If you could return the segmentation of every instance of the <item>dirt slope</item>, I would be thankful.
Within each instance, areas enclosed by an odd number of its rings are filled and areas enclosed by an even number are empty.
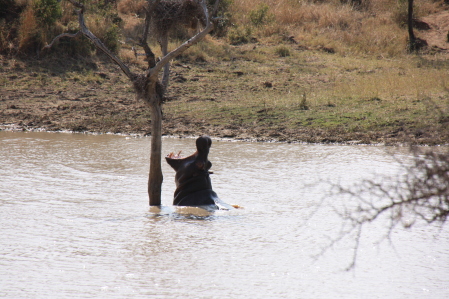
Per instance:
[[[443,52],[449,52],[448,34],[449,32],[449,11],[444,11],[434,14],[421,18],[421,21],[425,22],[430,26],[430,30],[419,30],[419,36],[428,42],[429,48],[435,48]]]

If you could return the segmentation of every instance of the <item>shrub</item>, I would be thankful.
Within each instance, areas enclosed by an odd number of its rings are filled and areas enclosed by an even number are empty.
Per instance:
[[[21,15],[20,19],[20,23],[18,27],[18,36],[19,40],[18,45],[18,50],[23,53],[31,53],[38,52],[43,46],[49,42],[53,35],[61,33],[62,29],[60,26],[56,26],[57,19],[61,17],[62,13],[58,0],[36,0],[29,4]]]
[[[219,5],[217,15],[218,19],[214,29],[212,33],[212,35],[219,37],[221,37],[225,36],[229,29],[232,24],[232,20],[233,16],[231,12],[231,8],[235,1],[231,0],[222,0]],[[214,4],[216,0],[208,0],[208,3],[211,8]]]
[[[103,38],[103,42],[112,52],[117,53],[120,47],[119,40],[120,31],[118,26],[115,24],[111,24],[111,25],[107,27]]]
[[[117,53],[120,47],[119,39],[120,33],[120,27],[123,21],[118,15],[108,1],[98,1],[100,2],[91,3],[88,10],[88,14],[86,17],[86,25],[112,52]],[[88,56],[92,54],[95,50],[95,47],[89,39],[82,35],[75,38],[62,38],[52,47],[52,51],[60,51],[71,56],[75,55]],[[64,9],[64,14],[61,20],[65,23],[65,25],[61,32],[75,33],[80,30],[78,21],[75,15],[73,15],[73,6],[69,3]],[[54,38],[57,34],[53,34],[50,38]]]
[[[269,6],[266,4],[261,4],[254,10],[250,11],[249,16],[249,18],[251,22],[254,26],[259,26],[270,23],[274,20],[274,15],[269,13]]]
[[[120,47],[119,40],[120,33],[120,29],[118,25],[114,24],[110,18],[105,18],[100,15],[98,15],[94,18],[87,19],[87,25],[91,30],[112,52],[117,53]]]
[[[40,25],[49,26],[53,25],[57,20],[61,17],[62,13],[58,0],[35,0],[32,6],[33,8],[34,14],[37,20]]]
[[[290,54],[290,49],[287,47],[282,45],[278,47],[275,50],[275,54],[281,57],[285,57],[290,56],[291,52]]]
[[[239,26],[236,26],[229,30],[228,35],[228,39],[230,43],[230,44],[234,45],[238,44],[247,43],[251,41],[251,36],[252,32],[251,28],[247,26],[243,27]]]
[[[89,56],[94,51],[95,47],[85,36],[82,35],[74,38],[64,38],[60,39],[58,43],[53,47],[53,50],[63,52],[63,53],[71,56],[78,55],[85,56]],[[79,25],[77,21],[70,21],[66,26],[64,31],[70,33],[75,33],[79,31]]]
[[[26,53],[36,49],[39,45],[43,44],[42,39],[42,33],[40,29],[39,30],[39,25],[36,19],[33,9],[30,6],[22,13],[19,28],[19,43],[18,45],[19,51]]]
[[[25,4],[17,2],[13,0],[0,0],[0,53],[11,54],[17,46],[18,39],[17,41],[18,28],[20,19],[20,15],[25,8]]]
[[[14,0],[0,0],[0,19],[5,17],[12,12],[10,11],[15,9],[15,4]]]

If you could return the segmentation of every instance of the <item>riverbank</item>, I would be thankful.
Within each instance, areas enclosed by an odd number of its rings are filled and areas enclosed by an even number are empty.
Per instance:
[[[224,51],[220,59],[183,57],[173,63],[171,81],[164,106],[163,134],[176,136],[209,135],[213,137],[261,141],[369,144],[376,143],[393,144],[405,142],[419,144],[445,144],[449,142],[449,80],[447,54],[405,55],[401,58],[387,59],[380,57],[344,57],[319,48],[305,48],[298,44],[286,44],[287,56],[278,55],[279,46],[256,43],[239,46],[227,46],[210,39],[198,47],[215,47]],[[79,59],[47,57],[40,60],[7,59],[2,57],[0,79],[0,129],[32,130],[37,128],[50,131],[67,130],[77,132],[104,132],[150,135],[150,115],[148,106],[136,100],[131,85],[115,66],[100,58]],[[132,66],[136,72],[142,65],[137,61]]]

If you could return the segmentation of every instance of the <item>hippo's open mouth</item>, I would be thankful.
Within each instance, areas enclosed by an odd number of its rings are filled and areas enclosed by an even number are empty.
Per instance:
[[[172,152],[166,156],[166,158],[173,159],[182,159],[183,157],[181,156],[181,152],[183,151],[179,151],[178,154],[176,154],[173,152]]]
[[[198,152],[196,152],[189,156],[184,156],[180,153],[182,153],[182,151],[177,152],[179,153],[172,152],[167,155],[165,157],[168,163],[171,165],[173,165],[169,163],[186,163],[187,161],[191,161],[196,159]]]
[[[170,153],[165,157],[168,164],[171,165],[177,172],[177,170],[181,164],[185,163],[188,161],[192,161],[196,159],[198,154],[198,151],[189,156],[183,157],[185,156],[181,155],[182,151],[182,150],[177,153],[173,152]],[[202,166],[199,165],[205,165],[201,163],[196,162],[200,169]],[[209,175],[214,173],[212,171],[208,171]],[[209,160],[208,163],[210,164]]]

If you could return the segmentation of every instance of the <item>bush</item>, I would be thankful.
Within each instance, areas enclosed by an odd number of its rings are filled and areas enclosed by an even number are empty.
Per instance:
[[[275,49],[275,54],[281,57],[285,57],[290,56],[291,52],[290,54],[290,49],[288,47],[284,46],[280,46]]]
[[[60,5],[58,0],[35,0],[32,6],[35,16],[39,24],[46,26],[51,26],[61,17],[62,13]]]
[[[42,29],[39,25],[36,18],[33,10],[30,5],[21,16],[19,28],[19,41],[18,48],[20,52],[26,53],[37,50],[37,48],[43,44],[42,37]]]
[[[120,48],[119,38],[120,34],[120,26],[123,21],[113,9],[111,5],[105,4],[100,1],[96,5],[92,4],[89,6],[88,15],[86,15],[86,25],[92,32],[96,36],[113,52],[117,53]],[[89,39],[84,36],[79,36],[75,38],[62,38],[52,48],[53,51],[59,51],[72,56],[74,55],[89,56],[95,51],[95,46]],[[80,30],[77,18],[72,15],[68,16],[66,14],[63,18],[67,23],[61,32],[75,33]],[[73,8],[71,4],[65,8],[71,12]],[[53,34],[50,38],[54,38],[57,34]]]
[[[218,37],[222,37],[226,35],[229,29],[232,24],[232,18],[233,16],[230,10],[235,1],[231,0],[222,0],[219,5],[217,14],[218,20],[212,33],[211,34]],[[213,7],[215,0],[210,0],[208,1],[209,7]]]
[[[251,36],[252,32],[251,28],[246,26],[244,27],[237,26],[228,31],[228,39],[230,43],[230,44],[234,45],[238,44],[247,43],[251,41]]]
[[[393,10],[393,14],[392,17],[396,24],[397,23],[400,27],[404,28],[407,26],[408,16],[408,2],[403,0],[399,0],[397,3],[396,9]]]
[[[261,26],[269,23],[273,21],[274,19],[274,15],[268,12],[270,7],[266,4],[261,4],[254,10],[250,11],[249,16],[249,18],[251,22],[254,26]]]
[[[112,24],[107,27],[102,40],[103,42],[112,52],[117,53],[120,47],[119,40],[120,31],[119,27],[115,24]]]
[[[55,34],[61,33],[63,28],[56,25],[56,21],[61,17],[62,13],[58,0],[36,0],[28,5],[20,17],[20,23],[18,27],[18,51],[24,53],[34,53],[39,51],[44,45],[48,43]]]
[[[14,0],[0,0],[0,53],[5,54],[11,54],[15,47],[16,47],[18,30],[20,15],[24,9],[24,5],[16,3]]]
[[[70,56],[80,55],[83,56],[89,56],[95,50],[95,46],[84,36],[83,35],[73,38],[61,38],[58,42],[53,49],[55,51],[59,51]],[[77,21],[70,21],[65,27],[64,32],[72,33],[73,34],[79,31],[79,25]]]
[[[11,10],[14,10],[15,6],[15,1],[13,0],[0,0],[0,19],[5,18],[7,15],[11,13]]]

